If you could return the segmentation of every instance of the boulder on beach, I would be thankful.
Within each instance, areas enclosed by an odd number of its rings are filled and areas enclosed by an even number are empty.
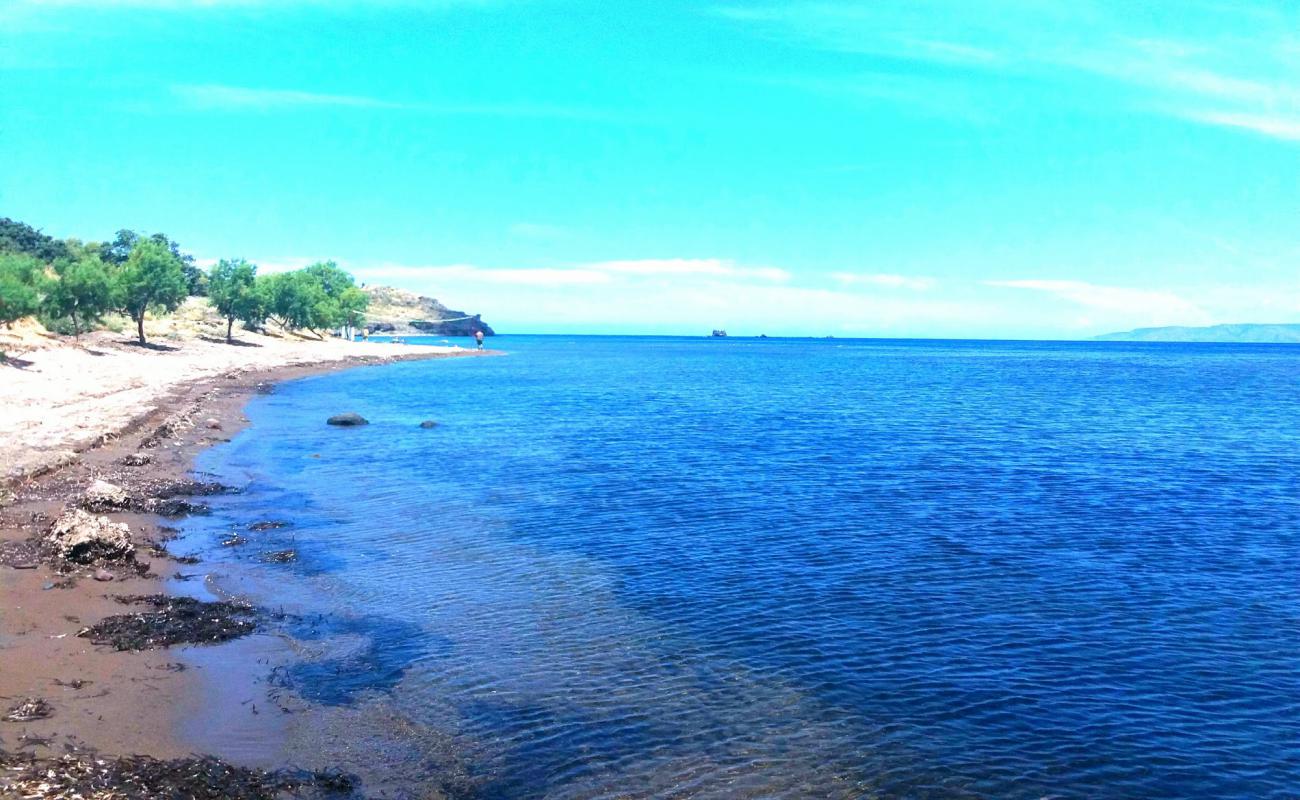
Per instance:
[[[97,478],[84,493],[80,504],[86,509],[92,511],[100,511],[121,510],[127,508],[130,504],[130,498],[126,491],[119,486]]]
[[[81,509],[69,509],[58,518],[47,533],[45,541],[52,551],[62,559],[83,564],[90,564],[100,560],[115,560],[125,558],[134,553],[128,525],[111,522],[107,517],[92,515]]]
[[[142,466],[151,463],[152,457],[146,454],[138,453],[132,453],[125,456],[120,460],[122,464],[128,466]]]
[[[350,412],[332,416],[327,419],[327,424],[338,426],[359,426],[369,424],[368,420],[354,412]]]
[[[420,428],[425,429],[429,429],[434,428],[438,426],[437,422],[433,420],[423,420],[419,425]]]

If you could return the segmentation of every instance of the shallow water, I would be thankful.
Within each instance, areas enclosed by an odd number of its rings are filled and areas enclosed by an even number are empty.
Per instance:
[[[1270,346],[618,338],[498,337],[509,357],[393,364],[291,382],[248,406],[253,427],[203,456],[199,467],[248,491],[214,500],[214,516],[189,522],[186,539],[237,572],[239,589],[304,616],[291,631],[303,655],[277,679],[326,710],[323,723],[296,734],[312,749],[355,761],[375,786],[397,795],[446,772],[448,792],[490,797],[1293,797],[1300,793],[1300,393],[1300,347]],[[232,548],[216,544],[230,529],[271,518],[293,523]],[[373,421],[361,429],[327,428],[323,418],[352,409]],[[299,558],[290,564],[261,564],[261,553],[292,548]]]

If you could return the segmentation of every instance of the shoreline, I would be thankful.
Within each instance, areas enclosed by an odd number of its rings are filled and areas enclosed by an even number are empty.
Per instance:
[[[0,672],[0,717],[23,698],[45,701],[51,713],[43,719],[0,721],[0,758],[59,758],[68,748],[111,757],[144,756],[161,759],[187,758],[193,754],[179,736],[179,716],[200,702],[198,677],[182,666],[172,647],[121,653],[77,637],[78,631],[108,616],[125,612],[114,596],[169,594],[170,577],[181,570],[202,573],[203,565],[187,568],[165,549],[170,520],[153,513],[115,510],[104,515],[130,526],[139,561],[148,564],[147,573],[136,575],[110,565],[112,581],[97,581],[91,569],[77,570],[70,579],[47,561],[23,563],[22,543],[42,534],[59,512],[75,503],[95,479],[105,479],[128,490],[188,480],[199,452],[229,439],[248,424],[241,411],[252,397],[284,381],[354,368],[414,360],[501,355],[497,352],[432,347],[416,352],[390,345],[373,345],[364,352],[308,362],[300,360],[223,371],[173,383],[166,392],[151,399],[150,407],[68,450],[39,454],[40,468],[0,477],[0,566],[0,653],[7,667]],[[132,453],[148,453],[150,462],[127,468],[121,460]]]

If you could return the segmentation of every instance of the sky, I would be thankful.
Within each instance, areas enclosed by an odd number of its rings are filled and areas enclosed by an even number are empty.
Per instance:
[[[245,256],[267,272],[331,258],[366,282],[397,285],[476,313],[502,332],[733,334],[1074,339],[1141,326],[1300,321],[1300,5],[1292,0],[1072,0],[682,1],[550,0],[0,0],[0,212],[57,236],[107,240],[120,228],[166,233],[202,261]]]

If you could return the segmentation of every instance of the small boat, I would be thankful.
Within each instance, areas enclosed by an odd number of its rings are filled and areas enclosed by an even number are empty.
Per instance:
[[[723,338],[728,336],[727,331],[720,329],[713,329],[711,336],[717,338]]]

